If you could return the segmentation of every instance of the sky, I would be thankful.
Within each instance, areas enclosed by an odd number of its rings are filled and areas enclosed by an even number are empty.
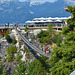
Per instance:
[[[33,1],[45,1],[54,2],[56,0],[30,0]],[[28,1],[26,0],[18,0],[22,2],[23,1]]]

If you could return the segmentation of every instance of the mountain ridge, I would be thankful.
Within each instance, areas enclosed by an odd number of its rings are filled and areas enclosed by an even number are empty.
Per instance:
[[[0,0],[0,3],[10,2],[14,1],[15,2],[19,2],[19,0]]]
[[[65,6],[69,5],[69,4],[65,2],[67,1],[62,0],[58,0],[53,3],[47,2],[38,3],[37,5],[33,3],[32,4],[31,6],[30,3],[31,2],[21,2],[17,0],[13,1],[15,0],[10,0],[10,3],[9,0],[7,1],[9,2],[6,2],[0,3],[0,23],[6,23],[4,22],[15,23],[17,22],[18,23],[23,23],[28,20],[31,20],[37,17],[37,18],[40,17],[67,17],[71,15],[71,14],[67,12],[64,10]]]

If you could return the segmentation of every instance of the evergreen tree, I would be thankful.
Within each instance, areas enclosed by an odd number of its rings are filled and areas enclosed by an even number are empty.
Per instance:
[[[13,45],[17,43],[16,39],[14,37],[12,43]]]
[[[4,67],[3,72],[3,74],[1,75],[7,75],[7,72]]]
[[[7,53],[7,58],[9,62],[14,60],[14,53],[16,53],[17,49],[15,46],[14,48],[11,44],[10,48],[8,48],[6,49]]]
[[[68,13],[69,11],[72,15],[72,18],[71,18],[67,20],[68,26],[69,27],[64,27],[63,32],[65,34],[65,38],[64,42],[60,45],[60,47],[57,46],[56,48],[55,46],[52,52],[52,56],[50,60],[48,60],[48,62],[51,68],[50,67],[50,71],[49,75],[68,75],[73,71],[75,70],[75,63],[74,65],[75,61],[75,13],[74,15],[75,11],[75,6],[71,7],[73,6],[68,6]]]
[[[10,30],[9,28],[6,32],[5,39],[9,42],[11,42],[11,39],[9,35],[10,31]]]
[[[28,30],[28,28],[26,24],[25,31],[26,33]]]
[[[46,75],[46,70],[45,69],[39,60],[35,60],[33,61],[28,65],[27,70],[27,75]]]
[[[8,35],[10,34],[6,34],[5,37],[8,42],[12,41],[11,40],[10,36]]]

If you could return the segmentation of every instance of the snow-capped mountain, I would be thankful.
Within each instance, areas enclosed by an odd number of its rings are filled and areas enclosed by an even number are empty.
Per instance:
[[[21,2],[18,0],[0,0],[0,23],[5,23],[6,22],[13,23],[18,22],[19,23],[23,23],[28,20],[31,20],[36,17],[67,17],[71,15],[71,14],[67,12],[64,10],[65,6],[70,5],[74,5],[74,1],[73,3],[72,0],[57,0],[53,3],[47,2],[27,2],[29,1],[25,2]]]
[[[16,2],[20,0],[18,0],[0,0],[0,3],[9,2],[13,1]]]

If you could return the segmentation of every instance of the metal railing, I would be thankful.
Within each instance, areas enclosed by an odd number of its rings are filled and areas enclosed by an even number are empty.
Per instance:
[[[36,27],[48,27],[48,24],[28,24],[28,27],[33,27],[31,26]],[[64,24],[54,24],[51,26],[56,27],[64,27],[66,25]]]
[[[35,25],[31,24],[27,26],[29,27],[27,28],[29,28],[39,27],[37,28],[41,27],[47,27],[47,24],[35,24]],[[0,24],[0,28],[13,28],[15,24],[11,24],[7,25],[3,24]],[[53,27],[64,27],[65,25],[64,24],[58,25],[54,24],[56,25],[53,25]],[[24,28],[24,24],[18,24],[19,27]],[[33,27],[31,26],[33,25]]]
[[[0,24],[0,27],[3,28],[13,28],[15,24],[11,24],[7,25],[3,24]],[[24,25],[22,24],[18,24],[19,27],[24,27]]]
[[[40,50],[30,43],[29,42],[19,31],[15,28],[16,31],[20,37],[24,42],[24,43],[34,50],[35,51],[40,54],[48,58],[50,58],[50,55],[47,55],[43,53],[44,52]]]

